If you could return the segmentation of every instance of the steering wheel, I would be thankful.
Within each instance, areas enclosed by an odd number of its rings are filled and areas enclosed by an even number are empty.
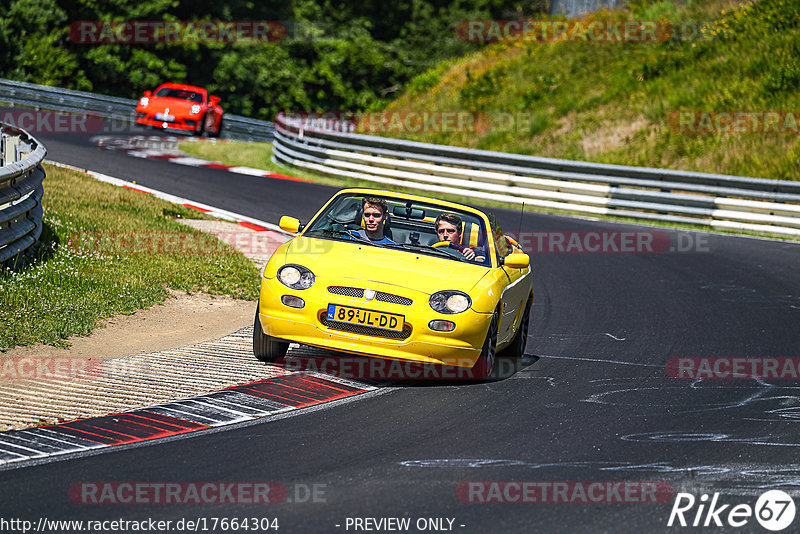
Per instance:
[[[448,247],[451,243],[450,241],[446,240],[442,241],[429,245],[433,248]]]

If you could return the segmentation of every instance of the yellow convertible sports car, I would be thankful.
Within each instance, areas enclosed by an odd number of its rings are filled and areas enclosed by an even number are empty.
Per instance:
[[[529,258],[514,240],[502,234],[483,212],[464,205],[414,195],[367,189],[345,189],[335,194],[307,224],[286,216],[280,218],[281,229],[298,235],[278,248],[264,267],[254,325],[253,346],[255,356],[261,361],[274,361],[285,356],[290,342],[378,358],[469,369],[468,376],[482,379],[491,375],[498,349],[515,358],[524,354],[533,295]]]

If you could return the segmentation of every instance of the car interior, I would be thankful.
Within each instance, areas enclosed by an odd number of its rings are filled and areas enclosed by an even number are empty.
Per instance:
[[[384,235],[395,242],[426,246],[431,246],[439,241],[435,225],[436,218],[445,211],[440,208],[401,200],[386,199],[389,215],[384,226]],[[358,230],[363,228],[362,209],[362,196],[343,197],[323,215],[317,228],[338,231]],[[486,247],[486,236],[481,222],[476,216],[466,213],[458,213],[463,222],[462,241],[461,246],[475,248]]]
[[[175,98],[201,103],[203,102],[203,98],[200,93],[172,88],[163,88],[154,95],[158,97]]]

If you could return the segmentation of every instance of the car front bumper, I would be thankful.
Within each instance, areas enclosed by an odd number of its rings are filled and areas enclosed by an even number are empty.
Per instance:
[[[440,314],[430,308],[427,295],[416,293],[410,306],[331,293],[328,286],[318,283],[308,290],[292,290],[273,278],[262,278],[259,305],[259,315],[263,331],[267,335],[288,341],[360,355],[432,364],[471,368],[479,358],[492,315],[479,313],[471,309],[459,314]],[[377,329],[355,327],[327,321],[325,317],[330,303],[405,316],[404,334],[388,334]],[[433,331],[428,324],[434,319],[452,321],[456,326],[452,332]],[[304,308],[293,308],[282,303],[281,298],[284,294],[301,298],[305,303]],[[403,292],[395,286],[371,283],[370,287],[382,292],[395,294]]]
[[[176,117],[171,121],[166,122],[161,120],[155,120],[153,116],[147,113],[137,112],[136,119],[135,118],[136,123],[141,125],[164,129],[168,129],[193,132],[198,131],[200,118],[196,119],[188,119],[181,117]]]

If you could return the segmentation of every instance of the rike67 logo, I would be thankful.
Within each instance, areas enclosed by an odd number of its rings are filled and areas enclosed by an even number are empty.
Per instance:
[[[677,493],[668,521],[666,526],[719,527],[727,526],[736,528],[747,525],[754,517],[763,528],[772,531],[780,531],[786,529],[794,520],[796,511],[795,504],[791,496],[782,490],[770,490],[760,495],[753,508],[750,504],[742,503],[734,505],[720,502],[720,493],[714,493],[709,503],[709,495],[703,493],[698,500],[690,493]]]

